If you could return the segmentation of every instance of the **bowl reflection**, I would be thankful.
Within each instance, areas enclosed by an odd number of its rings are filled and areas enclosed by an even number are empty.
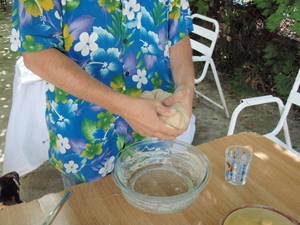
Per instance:
[[[192,204],[196,199],[207,183],[210,175],[210,169],[207,157],[195,147],[186,143],[177,141],[147,140],[135,143],[127,147],[117,160],[113,174],[114,180],[121,190],[126,200],[134,206],[145,211],[156,213],[172,213],[185,208]]]

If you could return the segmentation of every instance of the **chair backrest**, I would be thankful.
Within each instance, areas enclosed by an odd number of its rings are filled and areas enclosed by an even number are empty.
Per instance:
[[[295,81],[291,90],[288,98],[283,111],[281,115],[280,119],[276,127],[272,132],[273,135],[277,135],[279,133],[283,126],[284,122],[286,119],[292,105],[293,104],[300,106],[300,94],[298,91],[300,84],[300,68],[296,77]]]
[[[219,31],[219,22],[211,18],[198,14],[193,14],[192,17],[194,21],[193,26],[194,29],[192,33],[197,37],[198,36],[199,36],[208,40],[209,40],[210,44],[208,45],[201,43],[197,40],[196,40],[191,37],[190,42],[191,40],[191,45],[192,49],[206,56],[211,57],[218,37]],[[196,19],[201,21],[201,20],[211,24],[214,25],[214,29],[208,29],[195,23]]]

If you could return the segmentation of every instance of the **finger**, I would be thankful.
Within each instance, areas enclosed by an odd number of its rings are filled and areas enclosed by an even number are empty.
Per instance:
[[[176,136],[171,136],[167,134],[164,134],[160,132],[155,132],[145,129],[141,128],[143,129],[136,129],[135,131],[139,133],[140,135],[154,138],[158,138],[162,140],[175,140],[176,138]]]
[[[167,125],[160,120],[158,120],[157,123],[153,123],[153,126],[149,127],[148,127],[137,125],[132,128],[138,133],[143,136],[145,136],[157,138],[164,140],[173,140],[183,132],[183,130],[180,130]],[[167,128],[165,127],[170,128],[165,130],[167,132],[162,132],[162,128],[160,127]],[[177,132],[172,132],[173,130]],[[174,134],[169,134],[172,133]],[[171,133],[170,131],[171,129]]]
[[[133,128],[135,132],[136,132],[140,135],[142,136],[146,136],[151,137],[152,134],[153,136],[153,132],[149,131],[149,130],[139,126],[136,126]]]
[[[172,104],[182,101],[180,100],[184,98],[184,95],[182,91],[180,90],[181,91],[176,91],[174,94],[163,100],[163,104],[167,106],[169,106],[174,105]]]
[[[169,117],[175,115],[176,111],[177,110],[164,106],[162,103],[158,103],[156,107],[156,112],[157,110],[158,115],[166,117]]]
[[[174,104],[174,95],[172,95],[168,97],[162,101],[165,106],[170,106]]]
[[[172,136],[164,134],[160,132],[156,132],[154,135],[154,137],[159,138],[161,140],[175,140],[176,138],[176,136]]]
[[[175,140],[177,136],[178,136],[184,132],[184,130],[182,129],[177,129],[165,124],[159,120],[159,123],[162,123],[162,127],[158,126],[160,125],[154,126],[157,129],[153,129],[153,127],[149,128],[142,127],[138,126],[134,127],[134,130],[141,135],[150,137],[157,138],[164,140]],[[161,132],[164,130],[166,132]],[[169,128],[170,129],[165,129],[165,128]]]
[[[164,124],[166,123],[161,122],[161,124],[158,128],[157,126],[159,132],[166,135],[173,136],[177,137],[178,136],[184,132],[184,129],[178,129],[171,126]]]

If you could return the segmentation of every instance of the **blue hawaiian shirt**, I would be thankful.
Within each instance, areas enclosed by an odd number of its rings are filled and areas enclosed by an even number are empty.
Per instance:
[[[12,19],[11,47],[12,51],[29,52],[55,47],[79,65],[89,74],[114,90],[132,96],[140,96],[142,91],[160,88],[172,93],[175,89],[170,66],[168,49],[190,33],[192,29],[192,24],[188,0],[19,0],[15,0]],[[84,182],[96,181],[113,170],[115,160],[120,149],[130,143],[145,139],[129,126],[123,118],[106,110],[102,107],[80,99],[48,83],[46,97],[47,104],[46,117],[50,140],[49,159],[52,165],[64,174],[74,177]]]

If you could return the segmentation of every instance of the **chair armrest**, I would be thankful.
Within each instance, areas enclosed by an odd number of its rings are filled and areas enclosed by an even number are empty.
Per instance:
[[[192,61],[195,62],[202,62],[210,60],[210,57],[204,55],[202,56],[192,56]]]
[[[269,103],[277,103],[280,113],[281,113],[284,107],[284,105],[281,99],[277,97],[275,97],[271,95],[267,95],[265,96],[254,97],[250,98],[242,99],[240,104],[236,107],[232,114],[228,130],[227,136],[232,135],[234,132],[238,116],[241,111],[245,108],[251,106]]]
[[[194,81],[195,84],[199,84],[205,77],[207,75],[207,71],[211,62],[212,59],[209,57],[205,55],[201,56],[192,56],[192,61],[195,62],[205,62],[201,74],[197,75]]]
[[[282,100],[280,98],[272,96],[273,95],[267,95],[265,96],[253,97],[251,98],[241,99],[241,103],[245,104],[247,108],[247,106],[250,106],[263,104],[270,103],[276,103],[283,104]]]

